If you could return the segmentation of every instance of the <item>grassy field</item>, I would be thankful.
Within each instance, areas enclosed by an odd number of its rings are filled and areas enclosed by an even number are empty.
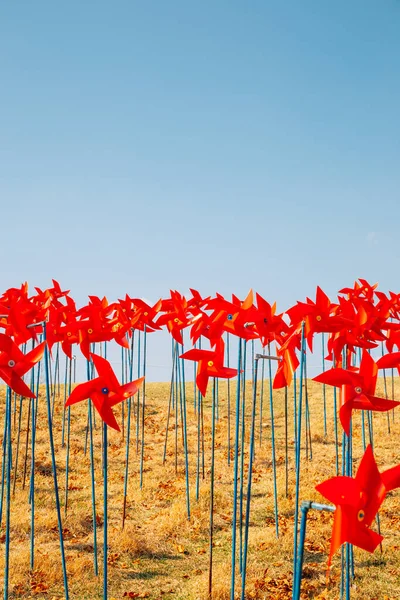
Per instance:
[[[200,481],[200,500],[196,501],[197,418],[193,410],[193,386],[187,384],[187,398],[191,516],[190,522],[186,513],[185,477],[181,432],[178,426],[178,458],[175,462],[175,420],[171,418],[166,463],[162,464],[169,394],[169,384],[148,384],[146,390],[146,413],[143,488],[139,486],[139,456],[136,445],[136,421],[133,425],[126,522],[122,531],[123,483],[125,443],[121,434],[110,432],[109,461],[109,598],[137,598],[187,600],[206,599],[208,583],[208,553],[211,398],[206,399],[204,410],[205,449],[205,478]],[[257,417],[256,445],[249,541],[247,598],[276,600],[290,598],[292,571],[294,463],[292,415],[292,395],[289,391],[289,492],[286,497],[284,393],[274,393],[278,492],[279,496],[279,540],[275,534],[271,456],[271,433],[268,393],[264,399],[261,445],[259,413]],[[35,570],[29,570],[30,509],[28,501],[28,484],[23,490],[23,471],[28,401],[23,402],[21,444],[11,516],[10,598],[64,598],[44,393],[42,389],[39,401],[36,458]],[[70,463],[68,508],[65,512],[65,477],[66,449],[61,447],[62,399],[56,404],[54,431],[68,573],[71,599],[88,600],[102,597],[102,536],[103,510],[101,456],[101,431],[98,418],[95,436],[97,514],[100,576],[95,578],[93,567],[93,535],[89,452],[85,457],[84,448],[87,409],[85,402],[71,408]],[[383,553],[378,549],[373,556],[355,548],[355,578],[351,594],[354,599],[396,599],[400,597],[400,491],[396,490],[388,495],[381,512],[381,529],[384,536]],[[228,467],[226,383],[221,383],[219,390],[219,418],[217,422],[213,599],[229,599],[231,569],[232,465]],[[328,414],[328,436],[324,438],[323,421],[322,386],[308,382],[313,460],[307,460],[303,449],[301,500],[323,500],[314,489],[315,484],[335,475],[335,456],[332,391],[327,392]],[[333,515],[325,513],[310,513],[307,532],[303,589],[303,598],[339,598],[340,553],[335,557],[329,581],[325,577]],[[381,471],[400,462],[399,434],[400,416],[397,412],[390,420],[391,432],[389,436],[386,415],[374,415],[375,455]],[[362,451],[360,414],[354,413],[354,469],[358,466]],[[0,533],[0,574],[4,568],[4,519]],[[244,463],[248,464],[248,429],[247,425]],[[1,401],[0,425],[3,432],[4,405]],[[248,383],[247,404],[250,409],[251,389]],[[121,421],[121,407],[116,416]]]

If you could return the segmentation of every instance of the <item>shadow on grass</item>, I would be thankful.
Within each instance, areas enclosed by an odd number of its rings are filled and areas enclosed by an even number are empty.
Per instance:
[[[159,577],[165,574],[159,571],[149,570],[148,571],[138,572],[130,572],[125,575],[125,579],[142,580],[146,581],[147,580],[154,579],[155,577]]]

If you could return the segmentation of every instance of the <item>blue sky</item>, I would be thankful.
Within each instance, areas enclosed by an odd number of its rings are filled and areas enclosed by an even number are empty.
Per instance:
[[[0,186],[2,234],[0,248],[3,288],[25,281],[45,287],[54,276],[82,303],[89,293],[116,298],[126,293],[155,300],[175,287],[185,293],[192,286],[206,294],[234,292],[243,297],[251,286],[283,308],[313,293],[318,283],[331,294],[360,276],[380,283],[382,289],[399,291],[400,143],[400,1],[340,0],[333,2],[287,0],[139,1],[33,2],[29,0],[1,4],[0,10]]]

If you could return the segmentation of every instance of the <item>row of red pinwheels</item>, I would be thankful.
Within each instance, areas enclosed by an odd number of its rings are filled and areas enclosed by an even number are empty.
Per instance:
[[[46,345],[50,355],[55,345],[60,345],[67,357],[71,360],[74,345],[78,345],[84,357],[94,365],[98,375],[74,388],[65,406],[90,398],[105,424],[117,430],[119,426],[112,410],[114,406],[133,396],[143,383],[143,377],[120,385],[109,361],[92,351],[94,344],[113,341],[128,349],[134,330],[151,333],[166,327],[175,342],[183,348],[184,331],[188,330],[193,349],[181,353],[181,358],[197,362],[196,385],[202,396],[206,395],[210,379],[223,378],[230,379],[238,375],[238,370],[225,365],[225,335],[230,334],[245,341],[258,340],[263,347],[275,345],[278,366],[273,381],[273,389],[289,387],[302,361],[306,343],[312,353],[315,334],[328,334],[326,360],[333,362],[331,367],[314,380],[340,389],[339,417],[346,436],[350,436],[353,410],[386,412],[400,403],[375,395],[379,369],[400,368],[400,331],[400,295],[392,292],[385,294],[361,278],[353,286],[341,289],[334,303],[318,286],[315,299],[306,298],[279,314],[275,303],[271,304],[260,295],[251,291],[243,301],[233,294],[229,301],[219,294],[203,297],[197,290],[190,290],[190,296],[186,297],[176,291],[171,291],[170,296],[151,305],[142,299],[129,296],[111,303],[105,298],[90,296],[87,304],[79,309],[68,291],[63,291],[56,280],[48,290],[35,289],[35,293],[30,295],[27,284],[6,290],[0,298],[0,376],[11,390],[21,396],[33,398],[35,394],[23,379],[30,369],[42,359]],[[336,506],[330,557],[345,541],[372,552],[383,538],[370,528],[387,492],[400,486],[400,466],[379,474],[371,446],[367,447],[355,479],[349,474],[336,477],[319,485],[317,489]],[[387,353],[377,361],[372,358],[371,350],[385,344]],[[207,340],[209,348],[200,347],[199,340]],[[33,347],[27,352],[22,350],[30,340]],[[362,361],[356,366],[359,353]]]
[[[272,342],[276,342],[278,355],[281,359],[274,383],[275,389],[289,385],[299,362],[296,350],[300,350],[301,324],[305,323],[305,337],[312,352],[314,334],[329,333],[327,358],[335,362],[337,367],[341,366],[345,354],[346,364],[351,364],[351,357],[355,355],[357,348],[371,349],[384,342],[389,353],[400,346],[400,294],[385,294],[361,278],[353,287],[340,290],[337,302],[331,302],[327,295],[317,286],[315,302],[308,297],[305,302],[299,302],[282,313],[277,313],[276,303],[271,304],[260,295],[250,292],[242,302],[234,294],[230,301],[219,295],[204,297],[193,289],[188,299],[176,291],[171,291],[169,298],[161,299],[151,307],[142,299],[129,297],[110,303],[105,297],[89,296],[89,302],[79,309],[68,291],[63,291],[55,280],[51,288],[44,290],[37,288],[35,294],[29,296],[27,284],[6,290],[0,297],[0,326],[6,335],[11,336],[18,346],[37,336],[43,322],[46,322],[46,339],[50,351],[55,343],[60,343],[66,355],[71,357],[73,344],[77,344],[85,357],[89,358],[91,343],[115,340],[121,346],[128,347],[129,339],[135,329],[150,333],[165,327],[179,344],[183,344],[183,330],[189,329],[191,342],[195,344],[201,337],[207,339],[219,358],[223,353],[222,335],[227,332],[246,340],[259,339],[263,347]]]

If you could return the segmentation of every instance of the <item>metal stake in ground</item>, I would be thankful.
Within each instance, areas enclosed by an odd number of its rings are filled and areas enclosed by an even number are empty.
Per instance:
[[[210,529],[209,536],[210,540],[209,561],[209,571],[208,594],[209,598],[212,598],[212,578],[213,556],[213,530],[214,508],[214,480],[215,458],[215,416],[216,394],[216,381],[214,377],[212,392],[212,428],[211,464],[210,496]]]

